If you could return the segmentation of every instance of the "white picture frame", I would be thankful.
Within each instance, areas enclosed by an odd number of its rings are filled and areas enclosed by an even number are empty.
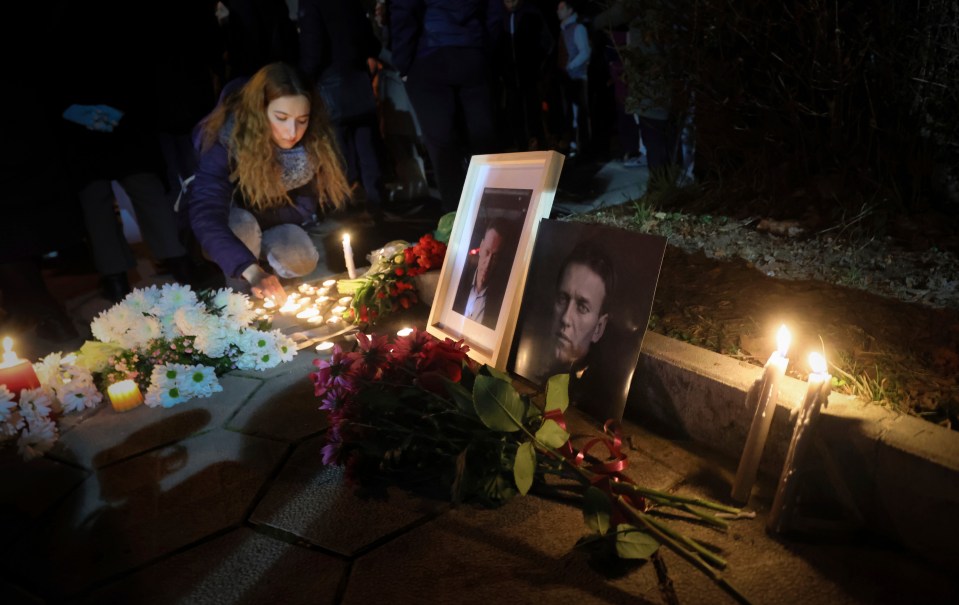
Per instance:
[[[553,150],[472,156],[427,325],[428,332],[439,339],[462,340],[469,348],[469,357],[477,362],[505,370],[518,317],[533,247],[540,220],[549,217],[565,157]],[[475,283],[477,271],[475,259],[487,230],[494,221],[498,225],[505,225],[508,232],[501,245],[495,267],[495,292],[484,290],[486,317],[479,321],[471,319],[462,311],[462,296],[467,286]]]

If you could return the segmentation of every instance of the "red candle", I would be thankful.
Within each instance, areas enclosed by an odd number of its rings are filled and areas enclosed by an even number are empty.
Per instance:
[[[31,363],[26,360],[18,358],[12,348],[13,340],[9,337],[4,337],[3,342],[4,351],[0,365],[0,384],[5,385],[17,401],[22,389],[31,389],[39,387],[40,383]]]

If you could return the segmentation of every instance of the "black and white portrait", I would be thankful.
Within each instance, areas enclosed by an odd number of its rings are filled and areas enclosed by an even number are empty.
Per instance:
[[[665,238],[599,225],[545,220],[541,223],[525,288],[511,370],[541,387],[552,374],[570,373],[570,402],[599,419],[622,418],[629,385],[638,360],[643,338],[648,322],[666,244]]]

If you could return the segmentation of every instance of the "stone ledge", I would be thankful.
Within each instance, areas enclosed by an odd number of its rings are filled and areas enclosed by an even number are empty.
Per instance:
[[[822,414],[818,431],[821,441],[866,528],[872,532],[891,537],[933,561],[955,568],[959,563],[959,553],[954,546],[959,540],[959,527],[953,518],[959,505],[959,436],[948,429],[834,392]],[[637,370],[633,378],[626,415],[635,419],[650,419],[738,460],[746,440],[753,413],[745,404],[748,391],[761,374],[761,368],[654,333],[647,332]],[[776,480],[781,472],[792,431],[791,411],[799,407],[805,392],[805,382],[785,377],[759,471]],[[824,478],[823,468],[812,471]]]

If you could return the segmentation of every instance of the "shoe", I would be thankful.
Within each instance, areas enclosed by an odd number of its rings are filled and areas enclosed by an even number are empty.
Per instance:
[[[104,275],[101,281],[101,290],[104,297],[112,302],[117,303],[121,302],[132,290],[128,280],[126,272],[114,274]]]

